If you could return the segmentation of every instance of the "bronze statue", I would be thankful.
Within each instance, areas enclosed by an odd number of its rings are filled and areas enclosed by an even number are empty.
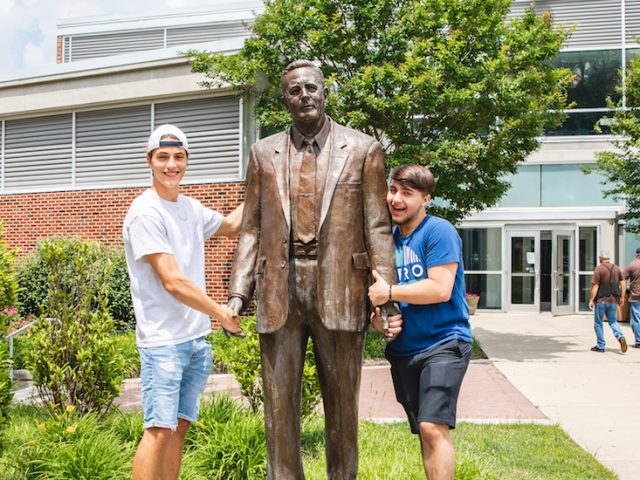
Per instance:
[[[281,82],[284,102],[293,119],[293,125],[287,130],[263,139],[252,146],[247,176],[247,187],[241,232],[234,260],[229,292],[229,305],[236,315],[248,304],[255,284],[257,303],[257,330],[260,336],[269,480],[304,479],[300,451],[300,409],[302,369],[308,336],[312,338],[325,412],[327,473],[331,480],[356,479],[358,464],[357,424],[358,402],[368,305],[367,296],[371,268],[375,269],[390,283],[394,278],[394,252],[389,215],[385,201],[387,188],[382,147],[374,138],[336,123],[325,115],[325,104],[328,93],[321,70],[310,61],[298,60],[286,67]]]

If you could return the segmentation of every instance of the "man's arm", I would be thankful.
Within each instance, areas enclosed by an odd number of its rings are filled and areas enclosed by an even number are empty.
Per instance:
[[[214,234],[214,236],[225,236],[229,237],[238,235],[240,231],[241,224],[244,204],[243,202],[224,218],[219,228]]]
[[[427,269],[428,278],[412,283],[392,286],[392,300],[398,302],[404,302],[412,304],[425,305],[445,302],[449,301],[453,290],[458,264],[456,261],[451,263],[435,266]],[[375,282],[369,289],[369,297],[371,302],[374,306],[381,305],[390,300],[389,296],[390,290],[389,283],[374,270],[373,274]]]
[[[189,278],[182,274],[173,255],[166,253],[155,253],[144,256],[148,261],[160,279],[165,289],[178,300],[184,304],[201,312],[219,320],[223,328],[234,333],[239,330],[239,318],[234,316],[232,311],[225,305],[221,305],[209,297],[196,286]]]
[[[592,283],[592,284],[589,303],[588,305],[590,310],[593,310],[595,305],[595,299],[599,288],[599,284]]]

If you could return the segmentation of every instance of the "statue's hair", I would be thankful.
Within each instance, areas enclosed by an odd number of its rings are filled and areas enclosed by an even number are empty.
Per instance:
[[[301,68],[311,68],[315,70],[319,75],[324,85],[324,76],[322,70],[313,62],[309,60],[304,59],[300,59],[292,62],[287,65],[284,70],[281,77],[281,89],[283,89],[284,83],[284,77],[290,72],[296,69]]]

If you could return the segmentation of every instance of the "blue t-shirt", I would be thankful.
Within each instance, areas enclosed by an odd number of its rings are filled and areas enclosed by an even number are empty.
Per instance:
[[[458,266],[450,301],[426,305],[409,304],[404,302],[400,303],[403,319],[402,331],[397,338],[386,346],[386,353],[391,356],[405,357],[414,355],[427,350],[437,345],[456,338],[466,342],[472,342],[468,305],[465,296],[464,269],[462,257],[462,241],[451,223],[439,217],[427,215],[416,229],[406,237],[402,236],[397,226],[393,229],[395,248],[397,275],[399,284],[407,284],[428,278],[427,269],[436,266],[457,262]]]

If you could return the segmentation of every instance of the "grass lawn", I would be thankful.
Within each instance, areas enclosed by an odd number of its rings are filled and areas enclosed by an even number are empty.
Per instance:
[[[112,413],[106,419],[67,413],[61,408],[54,416],[36,407],[13,406],[10,412],[11,417],[2,442],[4,448],[0,456],[0,478],[13,480],[42,479],[76,479],[109,480],[130,478],[130,462],[142,432],[142,417],[140,413]],[[604,480],[617,478],[575,444],[559,427],[535,425],[478,425],[462,423],[453,433],[457,451],[456,480],[482,480],[593,479]],[[187,437],[181,480],[257,480],[265,478],[266,453],[261,415],[255,414],[231,400],[221,396],[211,403],[203,404],[200,422],[192,427]],[[411,434],[406,423],[384,424],[362,422],[360,427],[359,480],[401,480],[424,479],[417,438]],[[304,422],[302,443],[305,473],[308,480],[326,479],[324,455],[324,433],[323,418],[315,416]]]

